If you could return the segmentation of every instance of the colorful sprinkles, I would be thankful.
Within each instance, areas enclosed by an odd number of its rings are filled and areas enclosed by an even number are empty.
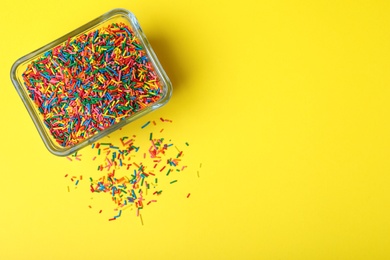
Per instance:
[[[115,205],[114,210],[116,212],[108,221],[112,221],[122,216],[125,210],[135,210],[136,214],[140,219],[143,225],[141,212],[144,208],[158,201],[158,197],[162,194],[163,190],[159,187],[160,179],[168,185],[177,183],[181,174],[188,166],[183,164],[185,151],[179,149],[179,147],[188,147],[187,141],[181,144],[174,145],[171,139],[155,136],[158,134],[153,134],[153,129],[159,129],[156,123],[152,123],[152,128],[148,130],[146,137],[143,141],[143,147],[137,145],[137,136],[124,136],[111,142],[98,142],[91,145],[91,149],[95,152],[92,159],[95,162],[100,162],[96,169],[98,173],[105,172],[99,177],[89,177],[89,190],[95,194],[106,194],[110,196]],[[75,181],[76,187],[83,177],[72,176],[70,181]],[[155,121],[149,121],[140,127],[145,128],[146,126]],[[160,120],[164,123],[173,121],[170,120]],[[191,193],[187,193],[184,197],[189,198]],[[69,178],[67,173],[65,177]]]
[[[29,63],[23,75],[24,84],[44,123],[56,142],[63,147],[68,147],[76,144],[115,124],[159,100],[162,96],[162,87],[157,75],[146,55],[145,51],[132,29],[124,23],[113,23],[104,27],[99,28],[69,39],[64,43],[55,47],[36,60]]]

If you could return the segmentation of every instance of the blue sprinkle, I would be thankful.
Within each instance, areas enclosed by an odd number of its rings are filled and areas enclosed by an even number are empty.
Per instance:
[[[119,210],[119,212],[117,216],[114,216],[114,218],[117,218],[121,216],[121,214],[122,210]]]

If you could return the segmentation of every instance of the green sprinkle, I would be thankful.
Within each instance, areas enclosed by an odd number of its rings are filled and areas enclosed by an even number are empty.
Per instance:
[[[144,124],[141,128],[144,128],[150,124],[150,121],[148,121],[148,122]]]

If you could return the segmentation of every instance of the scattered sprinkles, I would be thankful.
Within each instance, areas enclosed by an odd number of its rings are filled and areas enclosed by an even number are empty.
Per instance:
[[[77,189],[77,187],[79,183],[83,178],[83,176],[82,175],[78,176],[72,175],[74,176],[70,176],[68,173],[67,175],[66,173],[65,178],[69,178],[72,183],[73,181],[73,185],[74,189]],[[70,192],[71,190],[70,186],[67,186],[67,191]]]
[[[112,221],[123,216],[124,210],[135,210],[135,213],[140,219],[143,226],[143,222],[141,212],[146,206],[150,206],[158,201],[158,197],[162,194],[163,190],[159,186],[160,180],[169,184],[175,184],[180,176],[187,168],[183,161],[185,152],[178,148],[182,146],[188,147],[188,142],[175,146],[171,139],[162,137],[150,131],[143,143],[148,145],[142,147],[137,145],[137,138],[135,135],[131,136],[123,136],[117,140],[109,139],[112,142],[98,142],[91,145],[91,148],[94,153],[92,161],[100,163],[96,169],[101,177],[92,177],[86,178],[89,182],[89,190],[95,194],[108,194],[115,206],[114,207],[115,214],[108,221]],[[67,173],[65,177],[70,179],[77,186],[84,176],[71,176]],[[158,127],[155,121],[149,121],[141,126],[141,130],[153,122],[151,130]],[[171,122],[173,121],[161,118],[162,123]],[[187,193],[186,198],[190,198],[190,193]],[[70,157],[80,156],[76,154]]]
[[[41,116],[46,126],[57,143],[63,147],[68,147],[76,144],[115,124],[159,100],[162,95],[161,84],[139,40],[130,27],[123,23],[113,23],[105,27],[102,27],[69,39],[64,43],[55,47],[43,54],[43,56],[29,63],[23,74],[24,85]],[[151,122],[147,122],[143,127],[147,126]],[[77,155],[74,159],[81,160]],[[66,157],[71,161],[72,157]]]

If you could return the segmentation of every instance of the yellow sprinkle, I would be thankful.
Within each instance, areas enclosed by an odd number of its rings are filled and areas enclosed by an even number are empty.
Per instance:
[[[144,225],[143,221],[142,216],[140,213],[139,215],[142,225]]]

